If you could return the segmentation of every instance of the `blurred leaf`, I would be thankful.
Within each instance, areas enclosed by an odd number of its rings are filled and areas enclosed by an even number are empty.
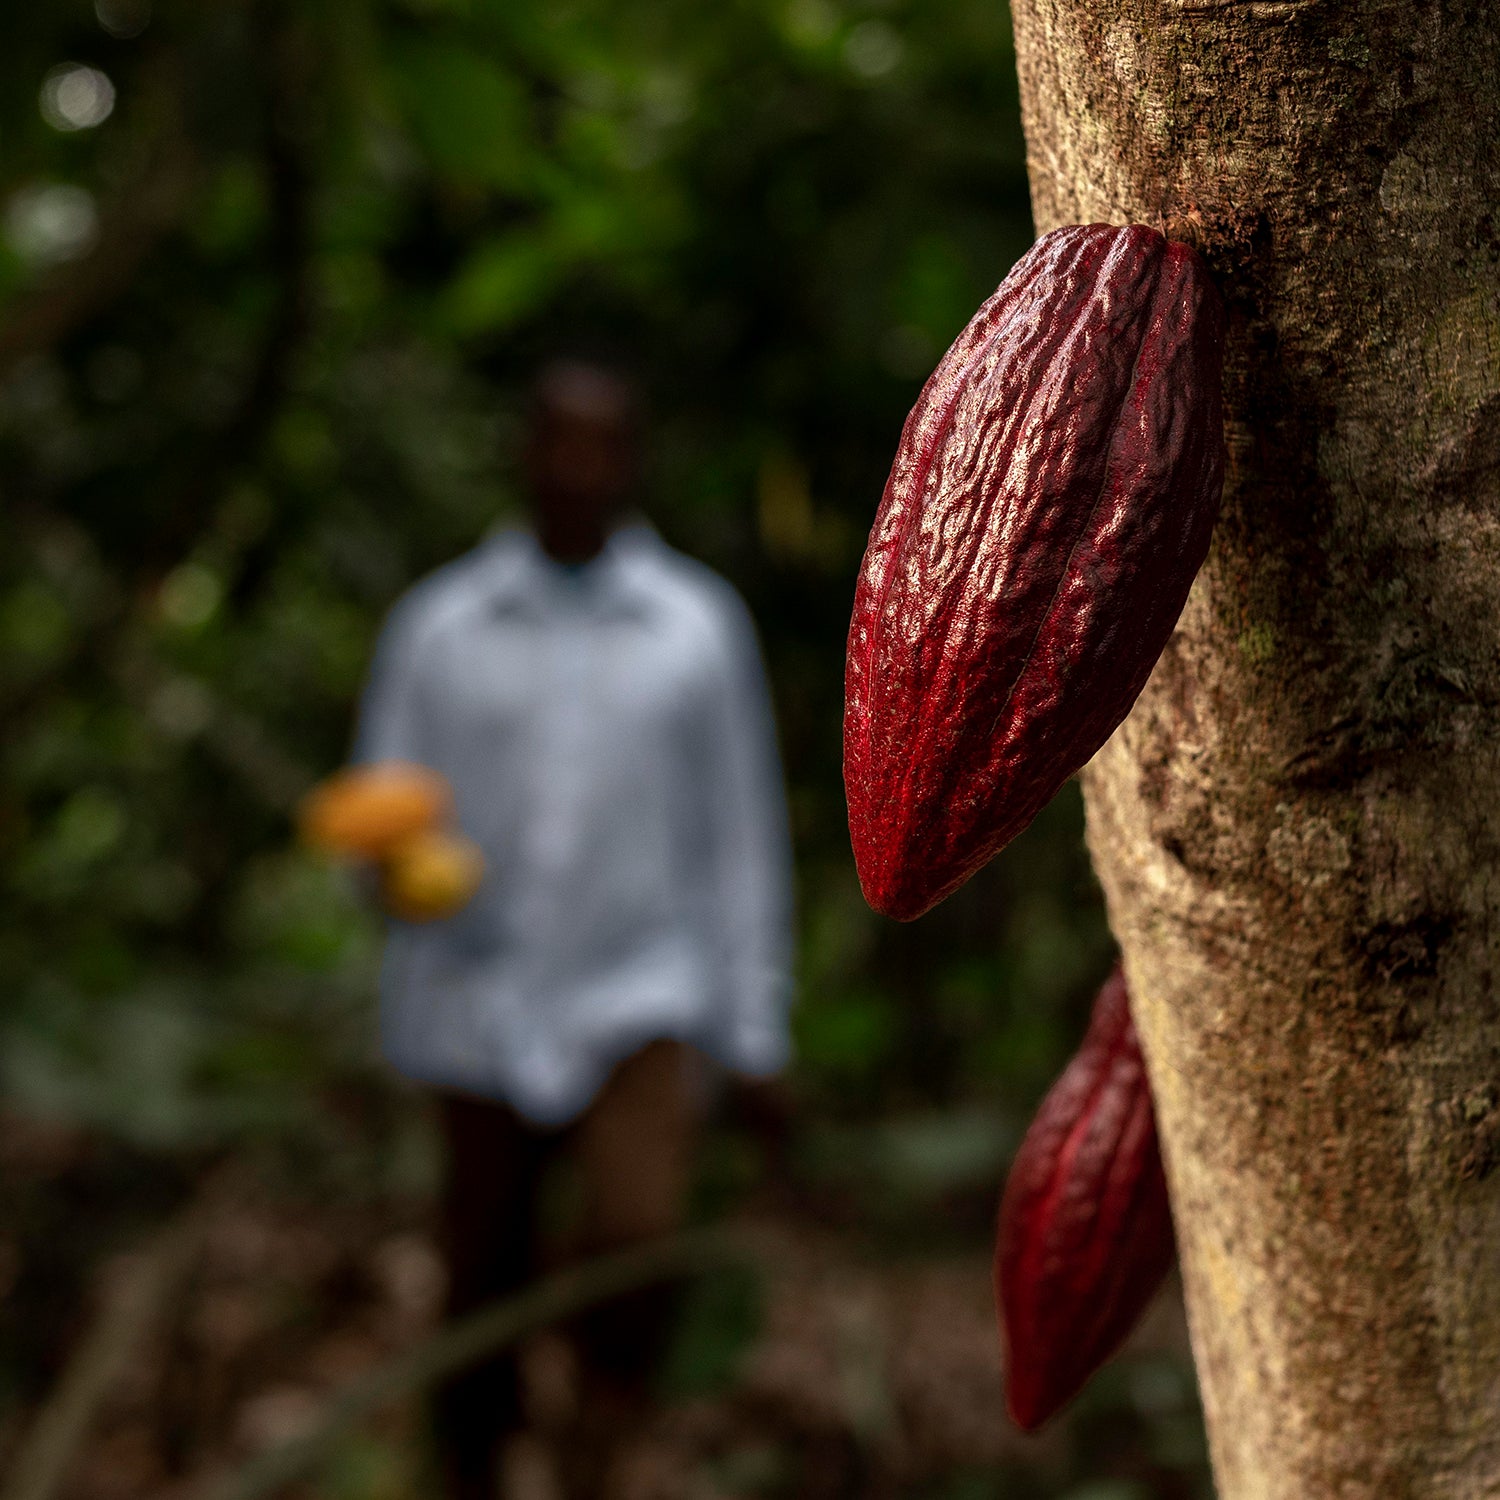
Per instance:
[[[518,190],[527,183],[531,127],[524,92],[509,72],[477,50],[428,35],[406,35],[390,49],[389,64],[393,92],[405,116],[436,169],[461,185]]]
[[[16,676],[33,674],[52,666],[66,649],[71,633],[71,622],[66,604],[54,590],[38,579],[24,579],[0,598],[0,661],[4,661],[7,672]]]
[[[760,1327],[762,1298],[759,1280],[751,1270],[733,1270],[701,1277],[688,1287],[659,1379],[660,1390],[670,1399],[683,1400],[705,1396],[723,1388],[733,1380],[744,1356]]]
[[[974,1110],[894,1116],[873,1124],[855,1125],[809,1124],[803,1144],[803,1167],[810,1177],[857,1187],[866,1195],[897,1196],[903,1201],[936,1198],[959,1190],[997,1188],[1006,1162],[1020,1140],[1013,1122],[991,1111]]]
[[[868,1074],[880,1071],[898,1034],[892,998],[874,989],[808,999],[795,1014],[795,1030],[798,1054],[813,1068],[846,1074]]]
[[[523,317],[536,312],[568,268],[555,243],[546,234],[519,232],[504,239],[485,243],[467,259],[443,295],[444,323],[459,335],[500,331]]]

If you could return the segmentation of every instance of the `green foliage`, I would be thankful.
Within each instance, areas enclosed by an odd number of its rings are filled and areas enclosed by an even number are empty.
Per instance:
[[[517,510],[517,445],[529,373],[553,352],[602,353],[636,372],[651,406],[652,456],[642,505],[670,541],[726,573],[750,600],[771,667],[793,809],[801,928],[792,1171],[820,1212],[848,1204],[892,1247],[987,1240],[997,1180],[1034,1104],[1071,1050],[1112,955],[1072,787],[982,876],[917,925],[899,928],[870,914],[853,879],[839,769],[843,652],[855,572],[902,421],[932,363],[1032,237],[1005,6],[979,0],[348,0],[42,0],[8,15],[0,75],[0,436],[6,542],[0,557],[0,1090],[6,1107],[86,1125],[118,1151],[192,1172],[221,1150],[286,1161],[340,1202],[431,1181],[430,1144],[374,1054],[372,1001],[380,931],[350,879],[293,847],[288,816],[300,793],[342,761],[375,629],[399,592]],[[758,1317],[746,1285],[710,1279],[694,1292],[668,1377],[681,1394],[729,1380]],[[1202,1471],[1191,1400],[1160,1378],[1102,1382],[1086,1411],[1105,1429],[1132,1401],[1155,1420],[1163,1471]],[[726,1128],[704,1150],[703,1204],[715,1211],[756,1188],[761,1145]],[[401,1493],[404,1456],[371,1439],[344,1454],[328,1493]],[[767,1446],[725,1456],[725,1493],[791,1493],[791,1457]],[[1026,1465],[953,1476],[920,1492],[945,1497],[1060,1493]],[[1147,1493],[1131,1477],[1078,1497]]]
[[[374,629],[397,592],[515,510],[515,442],[528,372],[548,352],[575,348],[620,358],[639,375],[653,408],[653,465],[643,503],[670,539],[729,574],[752,600],[776,682],[799,846],[803,931],[800,1079],[825,1109],[858,1117],[972,1099],[1019,1119],[1065,1049],[1107,957],[1071,798],[979,884],[918,928],[894,930],[867,913],[852,882],[837,769],[842,642],[855,567],[897,430],[929,365],[1030,238],[1004,11],[988,5],[746,0],[711,13],[688,3],[259,0],[246,7],[59,1],[17,15],[1,65],[0,438],[11,543],[0,566],[0,687],[8,731],[0,760],[6,1087],[22,1099],[161,1146],[200,1146],[301,1119],[293,1099],[370,1060],[366,1007],[378,935],[350,891],[289,846],[287,811],[305,785],[341,760]]]
[[[761,1288],[755,1273],[744,1268],[705,1275],[687,1286],[673,1339],[657,1378],[661,1391],[668,1399],[683,1400],[722,1392],[735,1378],[744,1356],[761,1325]]]

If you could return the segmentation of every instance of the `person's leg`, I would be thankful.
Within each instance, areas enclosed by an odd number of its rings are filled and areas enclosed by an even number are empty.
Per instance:
[[[681,1226],[701,1109],[695,1097],[690,1070],[693,1055],[684,1043],[664,1039],[651,1042],[618,1064],[574,1129],[574,1146],[584,1182],[587,1233],[593,1250],[600,1251],[670,1233]]]
[[[455,1093],[438,1095],[439,1116],[445,1151],[445,1179],[441,1209],[440,1244],[449,1279],[446,1313],[453,1319],[522,1286],[534,1273],[535,1200],[548,1140],[505,1105]],[[448,1500],[494,1500],[496,1464],[503,1444],[523,1423],[519,1374],[514,1352],[507,1352],[454,1378],[434,1392],[433,1424]]]
[[[673,1232],[682,1225],[701,1111],[689,1069],[693,1057],[682,1043],[660,1039],[620,1063],[572,1133],[585,1195],[585,1252],[596,1254]],[[669,1335],[678,1302],[675,1288],[660,1287],[629,1294],[585,1315],[578,1323],[585,1408],[591,1420],[574,1468],[598,1477],[575,1485],[576,1492],[600,1495],[612,1448],[637,1425],[649,1397],[649,1383]]]

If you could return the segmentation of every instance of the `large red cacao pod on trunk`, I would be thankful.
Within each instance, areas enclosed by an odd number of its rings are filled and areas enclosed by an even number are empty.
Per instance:
[[[1033,1430],[1071,1399],[1132,1329],[1160,1286],[1174,1259],[1175,1241],[1150,1092],[1122,973],[1117,967],[1100,992],[1081,1048],[1042,1103],[1010,1170],[1001,1202],[994,1267],[996,1295],[1006,1347],[1006,1394],[1010,1412],[1022,1429]]]
[[[1220,300],[1195,252],[1147,228],[1094,225],[1058,229],[1038,240],[957,339],[926,384],[906,423],[859,577],[848,645],[844,762],[852,839],[864,892],[874,908],[899,919],[913,919],[955,889],[1025,826],[1124,719],[1168,639],[1207,551],[1223,480]]]

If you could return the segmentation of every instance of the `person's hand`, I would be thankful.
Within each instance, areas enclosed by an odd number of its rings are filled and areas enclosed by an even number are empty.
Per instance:
[[[470,901],[483,876],[484,858],[475,843],[443,826],[451,820],[454,800],[450,785],[440,773],[414,762],[388,761],[344,769],[319,784],[303,800],[296,814],[300,839],[312,848],[357,862],[361,884],[389,914],[410,922],[430,922],[451,916]]]

